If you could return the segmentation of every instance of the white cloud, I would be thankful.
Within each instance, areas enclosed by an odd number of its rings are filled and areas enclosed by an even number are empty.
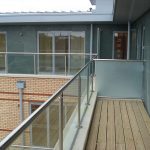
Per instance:
[[[34,12],[35,11],[50,11],[48,12],[55,11],[85,11],[89,10],[90,7],[92,7],[90,0],[0,0],[0,12],[19,12],[23,11],[27,12],[30,11]]]

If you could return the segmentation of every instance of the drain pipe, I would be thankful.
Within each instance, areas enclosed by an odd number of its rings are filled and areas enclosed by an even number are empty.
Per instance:
[[[17,81],[16,86],[17,87],[19,91],[19,95],[20,107],[20,123],[23,122],[24,118],[23,104],[23,90],[25,87],[25,81]],[[22,141],[21,139],[22,146],[23,145],[25,145],[25,136],[24,131],[21,136]]]
[[[23,90],[25,87],[25,81],[17,81],[17,84],[16,85],[19,91],[19,95],[20,107],[20,123],[24,120],[24,116],[23,107]]]
[[[130,44],[131,30],[131,25],[129,20],[128,22],[128,40],[127,53],[127,60],[131,59],[130,58]]]

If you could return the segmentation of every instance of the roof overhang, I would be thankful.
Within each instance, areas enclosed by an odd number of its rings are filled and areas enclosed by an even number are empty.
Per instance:
[[[62,23],[73,22],[71,23],[80,22],[109,22],[113,20],[113,15],[111,14],[94,13],[90,12],[88,13],[16,13],[0,14],[0,24],[18,23]]]
[[[143,15],[146,12],[150,9],[150,0],[116,0],[115,10],[114,17],[114,22],[116,23],[120,23],[124,24],[128,22],[129,21],[133,22]]]

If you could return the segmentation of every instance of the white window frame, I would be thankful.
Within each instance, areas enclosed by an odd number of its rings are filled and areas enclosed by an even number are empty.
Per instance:
[[[5,56],[5,71],[0,73],[7,73],[8,72],[7,59],[7,32],[5,31],[0,31],[0,34],[4,34],[5,35],[5,39],[6,41],[5,40],[6,46],[6,51],[0,54],[4,54]]]
[[[40,52],[39,47],[39,34],[42,33],[50,33],[52,36],[52,52],[55,53],[55,34],[58,33],[66,33],[68,37],[68,70],[66,70],[65,69],[65,74],[60,75],[62,76],[66,75],[66,73],[69,73],[70,75],[70,62],[71,46],[71,33],[77,32],[84,33],[84,54],[87,54],[85,53],[86,39],[86,35],[85,31],[38,31],[37,34],[37,52],[38,56],[37,61],[37,74],[41,74],[39,70],[39,54],[40,54],[39,50]],[[58,75],[56,74],[55,73],[55,58],[53,55],[52,60],[53,69],[52,71],[52,75]],[[85,59],[84,62],[85,64]]]

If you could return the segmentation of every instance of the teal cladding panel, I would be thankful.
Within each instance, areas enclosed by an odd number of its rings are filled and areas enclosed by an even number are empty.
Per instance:
[[[32,55],[18,55],[10,54],[6,57],[8,57],[8,73],[19,74],[34,74],[34,56]]]
[[[144,44],[144,72],[144,99],[145,105],[150,115],[150,91],[149,93],[150,89],[150,11],[149,11],[138,20],[135,22],[133,26],[136,27],[136,28],[139,32],[138,36],[139,40],[138,46],[139,50],[140,50],[142,46],[142,41],[141,43],[142,36],[141,31],[142,33],[142,27],[145,26]]]

